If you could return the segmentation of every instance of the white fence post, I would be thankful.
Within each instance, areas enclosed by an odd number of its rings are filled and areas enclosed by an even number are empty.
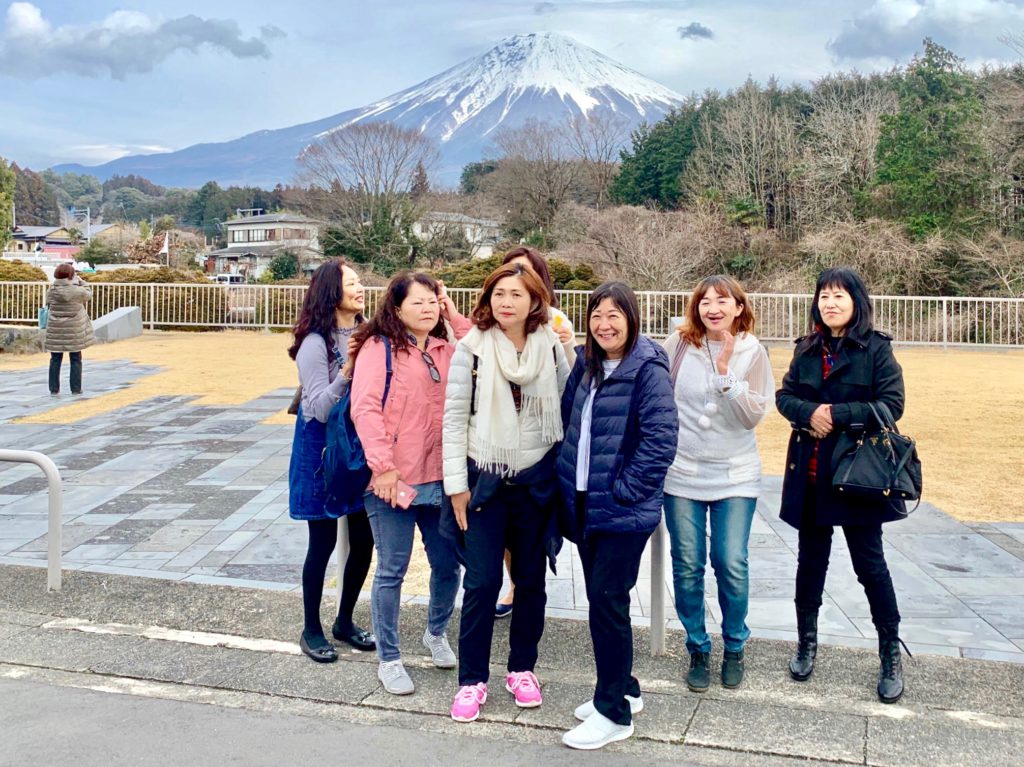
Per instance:
[[[665,558],[667,531],[663,518],[651,537],[651,574],[650,593],[651,615],[650,619],[651,625],[650,631],[651,655],[658,656],[666,653],[666,616],[665,593]]]

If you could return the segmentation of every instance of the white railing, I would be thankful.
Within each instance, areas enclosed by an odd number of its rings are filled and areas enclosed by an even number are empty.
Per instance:
[[[123,306],[140,306],[146,328],[243,328],[288,329],[294,321],[304,296],[305,286],[125,283],[92,283],[93,299],[88,308],[93,319]],[[1024,299],[1003,298],[874,296],[875,326],[888,332],[901,344],[956,346],[1024,347]],[[789,341],[804,334],[808,327],[811,294],[751,294],[750,299],[757,317],[757,335],[764,341]],[[46,296],[47,283],[0,282],[0,322],[34,324]],[[681,292],[642,292],[638,294],[643,332],[654,338],[664,337],[672,327],[671,318],[683,316],[689,295]],[[558,291],[561,307],[579,333],[583,331],[589,291]],[[462,313],[469,313],[479,291],[472,289],[452,289],[448,290]],[[366,288],[368,314],[375,310],[384,288]]]
[[[47,545],[48,556],[47,573],[47,591],[60,591],[62,586],[62,532],[63,510],[63,491],[62,480],[57,465],[47,456],[37,451],[4,449],[0,449],[0,462],[29,463],[34,464],[42,470],[48,482],[48,522]]]

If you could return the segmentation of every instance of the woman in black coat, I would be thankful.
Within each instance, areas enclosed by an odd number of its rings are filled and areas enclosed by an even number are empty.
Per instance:
[[[822,600],[834,526],[842,526],[857,577],[865,591],[879,638],[880,671],[877,691],[882,702],[891,703],[902,697],[903,685],[897,601],[882,544],[882,524],[905,517],[903,500],[876,503],[842,496],[832,489],[833,455],[838,439],[845,432],[859,432],[874,425],[869,403],[884,403],[897,421],[905,409],[902,371],[893,354],[889,337],[872,328],[872,307],[863,281],[851,268],[830,268],[820,274],[811,310],[815,331],[797,341],[794,357],[776,397],[778,411],[794,426],[788,449],[781,507],[781,519],[800,530],[795,598],[799,639],[797,651],[790,663],[790,676],[801,682],[811,677],[817,646],[817,616]]]

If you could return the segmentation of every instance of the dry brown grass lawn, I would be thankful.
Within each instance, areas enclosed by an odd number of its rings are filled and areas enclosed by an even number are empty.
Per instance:
[[[897,356],[904,368],[907,392],[907,409],[900,428],[917,439],[925,470],[925,499],[959,519],[969,521],[1024,521],[1024,494],[1016,482],[1024,472],[1024,429],[1020,426],[1024,405],[1024,352],[943,351],[930,349],[898,348]],[[295,364],[285,355],[290,335],[229,331],[216,333],[147,333],[135,339],[91,348],[85,351],[85,385],[88,389],[91,361],[127,359],[140,364],[158,366],[162,371],[141,379],[129,388],[93,399],[79,401],[24,419],[36,423],[68,423],[109,412],[160,395],[192,395],[200,405],[239,405],[273,390],[296,385]],[[775,413],[759,428],[758,435],[766,474],[782,474],[789,425]],[[48,356],[0,356],[0,372],[46,365]],[[790,360],[791,349],[781,347],[770,350],[778,383]],[[268,418],[267,423],[292,423],[283,411]]]

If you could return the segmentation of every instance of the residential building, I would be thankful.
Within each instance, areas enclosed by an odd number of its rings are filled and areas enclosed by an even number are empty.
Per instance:
[[[476,218],[459,213],[439,212],[427,212],[413,224],[412,231],[418,238],[429,240],[436,236],[447,237],[461,235],[469,246],[471,256],[475,258],[487,258],[493,255],[494,247],[502,236],[502,222],[491,219]]]
[[[288,252],[298,256],[301,270],[311,273],[324,259],[319,243],[320,222],[298,215],[285,213],[265,214],[254,211],[239,211],[239,217],[228,221],[223,224],[228,246],[205,254],[205,267],[208,274],[240,274],[249,279],[258,279],[277,255]]]

